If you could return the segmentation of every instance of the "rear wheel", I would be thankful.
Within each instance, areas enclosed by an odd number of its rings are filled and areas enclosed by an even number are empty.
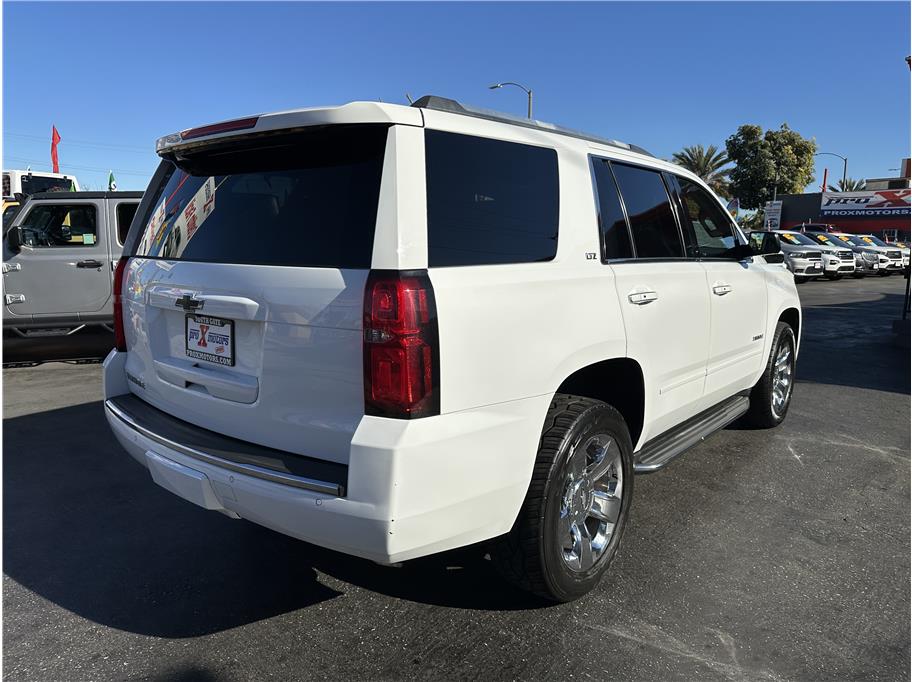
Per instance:
[[[612,407],[600,401],[558,393],[552,402],[544,427],[529,489],[519,515],[511,532],[493,542],[491,556],[495,566],[504,577],[520,587],[552,601],[571,601],[591,590],[598,582],[615,554],[624,529],[633,492],[633,462],[630,436],[622,416]]]
[[[787,324],[780,321],[777,325],[768,362],[763,374],[750,393],[750,407],[743,420],[747,425],[759,428],[769,428],[777,426],[785,419],[790,403],[794,384],[796,355],[796,341],[793,329]]]

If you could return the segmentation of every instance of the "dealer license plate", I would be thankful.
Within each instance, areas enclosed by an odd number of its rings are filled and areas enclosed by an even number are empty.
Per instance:
[[[202,315],[191,314],[186,316],[186,355],[191,358],[229,366],[234,366],[234,344],[233,335],[234,321]]]

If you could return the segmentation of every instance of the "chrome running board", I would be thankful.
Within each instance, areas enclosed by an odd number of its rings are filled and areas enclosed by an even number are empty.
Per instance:
[[[634,473],[650,473],[661,469],[674,459],[715,432],[722,429],[746,413],[749,407],[749,397],[737,395],[722,402],[647,442],[634,456]]]

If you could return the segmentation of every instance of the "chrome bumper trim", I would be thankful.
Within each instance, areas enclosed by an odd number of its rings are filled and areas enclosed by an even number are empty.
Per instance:
[[[344,497],[345,493],[344,487],[335,483],[326,482],[274,471],[260,467],[233,462],[178,443],[152,432],[134,421],[130,415],[120,409],[109,400],[105,400],[105,409],[129,428],[154,441],[170,449],[192,458],[214,466],[256,478],[301,489],[338,497]]]

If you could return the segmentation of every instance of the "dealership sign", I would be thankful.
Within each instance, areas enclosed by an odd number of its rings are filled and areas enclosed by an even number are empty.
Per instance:
[[[764,228],[775,230],[780,229],[780,225],[783,201],[767,201],[764,207]]]
[[[908,189],[885,190],[854,192],[822,192],[820,216],[832,217],[871,217],[910,216],[910,197],[912,190]]]

